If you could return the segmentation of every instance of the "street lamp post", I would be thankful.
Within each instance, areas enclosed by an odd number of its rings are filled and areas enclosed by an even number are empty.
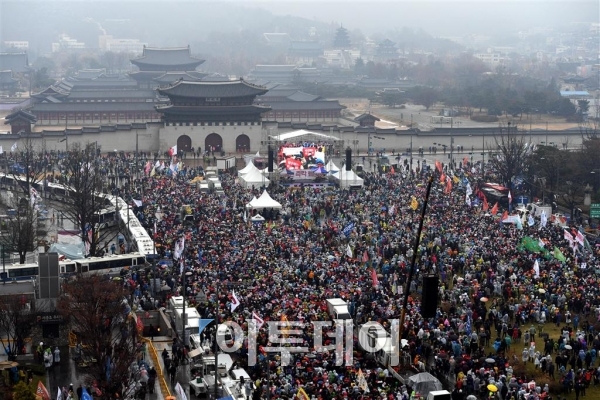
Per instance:
[[[181,341],[183,346],[185,347],[186,343],[185,339],[186,335],[186,327],[188,320],[186,313],[187,283],[187,277],[191,276],[192,272],[188,271],[182,274],[183,293],[183,297],[182,320],[182,334]],[[182,262],[184,265],[183,257]],[[182,257],[184,256],[179,256]]]
[[[482,154],[481,152],[482,158],[482,176],[484,180],[485,178],[485,143],[484,141],[485,137],[483,131],[482,134]]]
[[[453,117],[451,117],[450,123],[451,121],[450,134],[450,165],[453,171],[454,168],[453,157],[454,140],[453,137]]]
[[[411,113],[411,117],[410,136],[410,168],[412,174],[413,160],[413,135],[414,131],[413,124],[413,116]]]
[[[215,359],[214,394],[214,398],[218,400],[218,365],[219,367],[218,360],[218,349],[219,351],[218,342],[218,328],[220,323],[219,318],[219,310],[220,306],[219,295],[219,289],[220,285],[218,271],[217,276],[215,281],[216,285],[215,289],[216,293],[215,318],[215,328],[216,326],[215,332],[214,349]]]
[[[594,170],[589,173],[592,174],[592,181],[593,179],[592,185],[594,194],[596,194],[596,192],[598,189],[598,179],[600,175],[600,170]]]
[[[220,324],[220,318],[219,314],[220,304],[219,300],[220,292],[220,279],[217,271],[217,276],[215,280],[216,304],[215,320],[216,328],[215,332],[214,349],[213,349],[215,357],[215,371],[214,394],[214,399],[219,399],[218,392],[218,355],[219,351],[218,334],[218,328]],[[236,287],[245,285],[245,283],[238,283],[230,282],[227,286],[231,289],[232,286]]]

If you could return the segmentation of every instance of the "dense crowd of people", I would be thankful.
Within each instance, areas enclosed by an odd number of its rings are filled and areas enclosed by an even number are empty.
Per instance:
[[[412,399],[419,394],[396,377],[426,371],[439,378],[455,400],[492,397],[519,400],[538,400],[573,392],[578,396],[600,380],[597,358],[600,347],[599,247],[594,243],[572,244],[582,226],[565,226],[519,215],[519,223],[502,223],[504,210],[494,210],[478,198],[482,175],[480,165],[460,164],[453,172],[445,168],[408,170],[405,165],[389,174],[365,173],[362,190],[271,187],[244,189],[233,172],[221,173],[225,196],[200,192],[190,180],[202,174],[202,168],[182,165],[174,176],[166,170],[148,173],[149,162],[154,167],[157,155],[115,153],[98,158],[102,173],[107,176],[107,190],[130,201],[139,219],[153,236],[161,259],[172,259],[183,241],[182,256],[157,272],[169,295],[182,294],[185,279],[187,302],[197,308],[202,317],[234,321],[247,330],[249,321],[258,317],[265,321],[300,321],[306,323],[300,339],[309,352],[292,354],[292,362],[284,366],[280,354],[264,351],[275,344],[265,324],[258,333],[258,364],[246,367],[255,382],[255,398],[293,398],[301,388],[312,399]],[[344,298],[356,326],[372,320],[381,323],[388,331],[401,314],[405,290],[410,294],[401,336],[407,341],[398,367],[387,369],[354,343],[353,365],[336,366],[334,351],[314,351],[312,321],[330,321],[325,299]],[[420,313],[423,275],[436,274],[440,280],[440,305],[434,318],[424,319]],[[146,309],[165,299],[151,299],[147,274],[135,278],[136,305]],[[283,206],[281,210],[251,210],[245,205],[265,190]],[[429,175],[434,181],[420,238],[416,235]],[[216,328],[206,328],[202,341],[212,346]],[[410,266],[416,248],[417,261],[413,280],[407,284]],[[44,156],[60,169],[61,159],[59,154]],[[182,206],[191,206],[192,220],[182,218]],[[268,222],[251,223],[251,217],[260,212]],[[244,361],[248,352],[246,341],[237,358]],[[231,312],[234,291],[241,304]],[[559,334],[547,334],[550,323],[559,328]],[[523,246],[525,239],[540,245]],[[141,207],[132,204],[141,198]]]
[[[265,188],[242,189],[235,174],[221,174],[225,197],[202,193],[188,181],[202,172],[200,168],[184,169],[186,173],[168,177],[160,174],[139,179],[143,186],[143,206],[136,211],[143,224],[154,235],[160,257],[173,258],[178,242],[185,238],[181,260],[174,260],[174,267],[159,271],[159,277],[172,288],[170,294],[183,293],[182,275],[185,279],[187,300],[205,318],[234,321],[247,330],[249,320],[257,316],[265,321],[302,321],[307,323],[300,338],[309,353],[295,353],[290,365],[282,365],[280,355],[263,351],[274,344],[265,324],[258,334],[258,365],[246,368],[255,380],[255,397],[265,398],[268,390],[273,398],[292,398],[301,388],[314,399],[374,398],[409,399],[417,395],[393,375],[397,373],[429,371],[451,389],[453,400],[466,400],[469,396],[535,400],[549,398],[552,382],[559,382],[563,391],[580,393],[600,378],[596,360],[600,345],[597,326],[600,316],[600,293],[597,280],[599,251],[595,243],[579,245],[574,252],[564,234],[565,227],[548,222],[503,223],[483,206],[476,195],[465,201],[467,186],[478,188],[480,169],[469,165],[451,172],[446,169],[410,172],[403,168],[392,174],[366,174],[363,190],[268,187],[268,193],[283,206],[281,210],[248,210],[245,205]],[[325,299],[342,297],[346,302],[356,325],[375,320],[387,328],[400,316],[428,174],[436,176],[417,251],[416,274],[407,289],[411,291],[401,336],[408,341],[400,367],[390,371],[355,346],[353,365],[336,366],[334,351],[313,351],[311,321],[329,321]],[[432,273],[439,275],[441,303],[435,318],[423,319],[420,314],[421,276]],[[551,252],[534,251],[521,245],[523,238],[535,238]],[[270,215],[272,222],[251,224],[250,215],[256,212]],[[550,337],[545,331],[545,321],[561,327],[560,337]],[[181,208],[191,204],[193,221],[182,221]],[[201,338],[209,344],[213,340],[215,328],[208,327]],[[530,363],[541,371],[536,381],[524,366]],[[452,177],[453,188],[438,183],[441,174]],[[231,313],[233,291],[241,304]],[[242,360],[248,351],[246,342],[238,354]]]

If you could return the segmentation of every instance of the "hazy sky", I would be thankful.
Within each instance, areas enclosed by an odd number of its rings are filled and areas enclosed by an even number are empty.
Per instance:
[[[381,1],[326,0],[322,1],[306,0],[284,1],[258,0],[246,0],[243,4],[265,8],[277,14],[289,14],[325,22],[335,21],[344,23],[350,29],[359,27],[366,33],[370,33],[405,26],[420,27],[435,35],[453,36],[468,33],[496,33],[507,30],[512,31],[524,29],[533,26],[554,26],[576,22],[600,22],[600,2],[596,0],[566,0],[556,1],[552,0],[538,1],[534,0],[524,1],[511,0],[499,1],[477,0],[466,1],[446,0],[427,0],[423,1],[409,0]]]
[[[151,43],[169,45],[169,40],[181,42],[181,37],[189,38],[198,37],[205,31],[223,31],[253,27],[260,30],[258,25],[269,19],[260,9],[267,10],[277,15],[291,15],[321,22],[342,24],[350,30],[359,29],[365,34],[382,33],[401,27],[421,28],[436,36],[463,36],[467,34],[494,35],[505,33],[513,33],[532,27],[554,27],[579,22],[600,22],[600,2],[596,0],[506,0],[502,1],[486,0],[459,1],[453,0],[397,0],[391,1],[373,0],[369,1],[341,0],[173,0],[46,0],[0,0],[0,40],[31,40],[39,42],[54,40],[58,34],[72,32],[79,39],[96,45],[98,32],[91,24],[81,22],[89,17],[99,21],[119,19],[134,20],[141,24],[135,25],[138,30],[127,34],[132,37],[139,37]],[[244,8],[256,8],[251,12],[244,12]],[[81,32],[84,28],[88,31],[88,38]],[[285,26],[278,26],[279,31],[285,32]]]

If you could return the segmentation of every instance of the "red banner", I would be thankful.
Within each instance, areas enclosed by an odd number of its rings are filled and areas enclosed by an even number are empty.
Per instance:
[[[301,169],[302,165],[302,162],[299,160],[292,158],[286,158],[285,162],[286,168],[286,169],[290,170],[294,170]]]
[[[317,149],[313,147],[304,147],[303,150],[303,154],[305,158],[308,158],[315,155]]]

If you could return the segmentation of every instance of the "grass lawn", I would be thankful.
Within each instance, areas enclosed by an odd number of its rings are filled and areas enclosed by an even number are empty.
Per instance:
[[[554,381],[547,374],[543,374],[539,369],[536,369],[533,362],[527,362],[525,366],[522,361],[521,354],[524,347],[528,347],[522,341],[519,343],[513,343],[508,354],[514,371],[513,374],[518,376],[525,372],[526,378],[533,378],[542,389],[547,382],[549,384],[551,395],[553,399],[557,399],[557,396],[570,400],[575,398],[575,394],[574,390],[569,394],[563,394],[560,382],[560,374],[556,368]],[[548,334],[550,338],[556,339],[560,336],[561,328],[565,326],[564,322],[559,328],[554,323],[546,323],[543,328],[543,332]],[[586,389],[586,398],[593,400],[600,400],[600,386],[593,386],[593,379],[590,387]],[[542,351],[543,349],[543,339],[539,338],[539,331],[536,335],[536,349]],[[485,352],[494,352],[493,343],[491,339],[490,345]],[[517,355],[518,361],[513,361],[513,355]],[[596,321],[590,320],[591,325]],[[525,325],[522,329],[526,328],[530,325]],[[557,354],[553,352],[553,357]],[[598,361],[597,360],[596,365],[597,368]]]

